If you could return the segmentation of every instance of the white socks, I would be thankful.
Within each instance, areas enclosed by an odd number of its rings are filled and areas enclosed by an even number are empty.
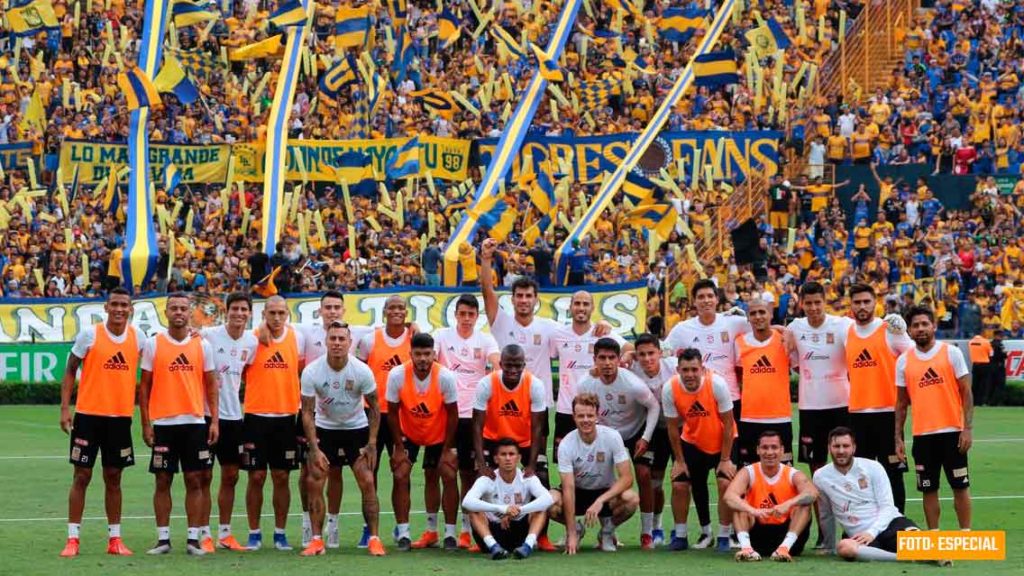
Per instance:
[[[531,533],[526,536],[524,543],[532,549],[536,547],[537,541],[537,535]]]
[[[68,538],[80,538],[80,532],[81,524],[79,523],[68,523]]]
[[[788,531],[783,541],[780,546],[789,549],[794,545],[798,538],[798,534],[791,531]]]
[[[157,527],[158,537],[158,541],[165,541],[170,540],[170,529],[169,525],[164,527]]]
[[[209,525],[204,526],[200,527],[200,537],[205,540],[207,538],[212,538],[212,536]]]
[[[427,530],[429,531],[436,532],[438,529],[438,513],[427,513]]]
[[[654,522],[654,513],[645,513],[641,512],[641,533],[644,535],[651,535],[653,530]]]
[[[731,525],[720,524],[718,534],[718,538],[726,538],[730,536],[731,530]],[[708,531],[710,533],[710,526]]]
[[[329,530],[336,530],[338,527],[339,514],[327,514],[327,526]]]
[[[862,545],[857,548],[856,556],[857,560],[868,561],[896,561],[897,557],[896,553],[887,552],[887,551],[869,546]]]
[[[303,530],[307,530],[311,529],[312,524],[311,523],[310,512],[302,512],[302,526]]]
[[[701,531],[702,535],[706,535],[710,537],[712,533],[711,525],[710,524],[708,525],[702,525],[701,527]]]
[[[494,546],[497,542],[495,538],[491,535],[488,535],[483,538],[484,542],[488,549],[489,549]]]
[[[231,534],[231,524],[219,524],[218,529],[218,533],[219,539],[223,539],[229,537]]]
[[[463,513],[461,516],[461,532],[467,533],[471,532],[471,525],[468,514]]]
[[[445,534],[445,538],[457,538],[456,528],[456,524],[445,524],[444,526]]]
[[[192,541],[198,541],[199,537],[200,529],[199,527],[188,527],[187,532],[187,540]]]
[[[285,529],[283,528],[279,528],[275,527],[274,530],[274,534],[275,536],[280,535],[284,535],[285,533]]]
[[[108,524],[108,538],[114,538],[121,537],[121,524]]]
[[[685,539],[687,538],[687,533],[688,531],[686,523],[676,523],[674,527],[675,534],[676,538]]]
[[[737,533],[737,538],[742,549],[750,549],[752,548],[748,531],[741,531]]]
[[[409,523],[397,523],[398,537],[399,539],[404,538],[410,538]]]
[[[663,528],[662,521],[662,513],[658,512],[653,514],[653,528],[656,530],[660,530]]]

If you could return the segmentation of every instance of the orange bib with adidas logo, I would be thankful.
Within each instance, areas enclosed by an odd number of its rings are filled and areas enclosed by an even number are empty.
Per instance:
[[[384,328],[377,328],[374,332],[374,340],[373,347],[368,356],[366,364],[370,367],[377,385],[378,397],[381,413],[385,415],[388,411],[388,404],[386,400],[386,390],[389,371],[398,366],[410,362],[411,358],[411,331],[407,330],[398,346],[390,346],[384,336]]]
[[[747,341],[754,336],[750,333],[740,335],[736,340],[738,351],[738,364],[742,369],[741,420],[790,419],[792,413],[790,397],[790,362],[780,335],[773,331],[768,344],[759,347],[750,345]]]
[[[690,393],[682,384],[679,375],[674,376],[671,380],[673,399],[677,412],[683,421],[681,439],[708,454],[716,454],[721,452],[724,426],[719,413],[719,407],[713,391],[712,374],[711,370],[706,370],[704,378],[698,390]]]
[[[788,465],[780,464],[780,469],[774,478],[769,478],[764,474],[760,462],[747,466],[750,479],[750,485],[744,498],[753,508],[770,509],[791,499],[797,495],[798,491],[793,483],[794,469]],[[785,524],[789,518],[789,512],[785,515],[765,517],[757,520],[758,523],[776,525]]]
[[[488,440],[496,441],[502,438],[513,438],[522,449],[531,445],[531,406],[530,389],[532,382],[532,374],[524,371],[519,384],[515,390],[511,391],[507,390],[502,382],[498,372],[492,372],[491,377],[491,394],[487,407],[483,435]]]
[[[849,328],[845,350],[850,386],[849,408],[850,412],[894,410],[896,402],[895,369],[895,358],[888,345],[886,335],[887,325],[883,322],[871,335],[865,338],[859,336],[854,325]]]
[[[432,366],[426,391],[420,392],[414,381],[414,369],[412,363],[408,361],[405,365],[405,375],[404,382],[399,394],[399,421],[403,435],[414,444],[421,446],[431,446],[443,443],[445,439],[447,423],[447,413],[439,382],[440,365],[435,362]]]
[[[131,417],[134,410],[139,354],[137,334],[133,326],[127,326],[124,341],[119,344],[112,340],[104,325],[96,325],[95,330],[95,340],[82,363],[81,374],[75,412],[100,416]]]
[[[963,430],[963,419],[962,402],[958,382],[948,356],[947,343],[939,342],[939,349],[931,359],[926,361],[918,358],[916,348],[912,348],[906,355],[904,379],[911,404],[912,426],[912,435],[918,436],[935,432],[944,429]]]
[[[297,341],[293,327],[286,325],[284,338],[279,342],[272,339],[268,345],[259,344],[252,361],[246,372],[246,383],[244,408],[245,414],[278,414],[282,415],[295,414],[299,411],[300,401],[299,357]]]
[[[155,338],[153,365],[153,379],[149,402],[149,415],[152,420],[188,415],[200,417],[204,416],[204,395],[205,391],[203,370],[204,360],[202,341],[198,338],[191,338],[183,344],[175,342],[165,334],[158,334]]]

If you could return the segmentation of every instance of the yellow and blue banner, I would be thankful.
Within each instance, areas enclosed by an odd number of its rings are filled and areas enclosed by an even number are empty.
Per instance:
[[[304,25],[307,19],[307,14],[305,9],[299,0],[282,0],[278,5],[277,9],[272,13],[269,19],[271,23],[280,28]]]
[[[336,103],[342,89],[358,81],[358,71],[356,61],[352,54],[348,53],[339,59],[321,75],[319,82],[319,91],[321,98],[329,103]]]
[[[206,0],[174,0],[172,11],[175,26],[179,28],[200,24],[219,19],[220,15],[216,5]]]
[[[700,8],[693,8],[671,7],[664,11],[658,23],[658,35],[665,40],[682,44],[689,40],[697,30],[705,27],[708,11]]]
[[[442,50],[452,45],[458,40],[461,35],[461,20],[446,6],[439,16],[437,21],[438,29],[439,49]]]
[[[791,43],[791,41],[779,22],[771,17],[765,20],[763,25],[752,29],[746,32],[745,36],[756,58],[761,59],[775,55],[780,50],[786,49]]]
[[[695,78],[694,85],[700,87],[714,87],[737,83],[739,79],[737,62],[735,53],[731,47],[726,50],[699,55],[695,60],[694,69]]]
[[[280,56],[283,48],[283,35],[278,34],[256,42],[234,49],[229,52],[229,59],[232,61],[242,61]]]
[[[223,183],[226,178],[228,161],[233,149],[232,145],[223,144],[203,145],[186,145],[152,144],[147,146],[151,180],[160,181],[163,176],[163,167],[168,163],[173,163],[177,168],[183,183]],[[129,165],[130,148],[124,143],[66,139],[61,143],[60,166],[65,175],[79,170],[82,183],[86,185],[97,184],[109,175],[109,166],[114,165]],[[252,178],[246,181],[259,182],[262,178]],[[245,144],[235,144],[242,150]]]
[[[538,44],[530,44],[533,50],[537,59],[538,67],[540,73],[548,82],[563,82],[564,76],[557,62],[545,53]]]
[[[366,44],[370,31],[370,14],[368,4],[357,8],[349,6],[339,6],[337,9],[334,30],[334,40],[336,48],[362,47]]]
[[[125,97],[128,110],[132,111],[148,107],[156,107],[161,105],[159,91],[150,78],[138,66],[134,66],[117,75],[117,83]]]
[[[5,144],[0,144],[0,168],[5,170],[20,169],[26,169],[28,163],[35,161],[33,157],[33,143],[28,141]]]
[[[408,92],[409,96],[419,99],[427,109],[449,120],[453,118],[454,114],[462,108],[458,103],[449,93],[439,89],[429,88],[421,90]]]
[[[419,152],[419,139],[414,137],[399,148],[397,153],[389,160],[386,171],[387,178],[394,179],[398,179],[418,175],[420,171]]]
[[[407,0],[383,0],[392,22],[395,24],[400,25],[404,24],[407,18]]]
[[[32,0],[19,6],[8,9],[6,13],[7,24],[15,36],[31,36],[55,28],[59,28],[60,24],[56,17],[54,9],[50,0]]]
[[[199,99],[199,90],[187,76],[179,61],[172,55],[168,53],[165,57],[163,68],[154,80],[153,84],[160,92],[173,93],[182,104],[189,105]]]
[[[629,211],[622,223],[642,231],[654,231],[663,240],[668,238],[674,228],[678,218],[678,213],[671,203],[646,203]]]
[[[396,86],[404,81],[409,74],[413,58],[412,43],[411,36],[406,25],[402,22],[396,26],[394,32],[395,39],[390,71]]]
[[[339,158],[338,166],[335,170],[335,181],[340,182],[344,181],[348,187],[351,194],[366,196],[375,196],[377,190],[375,177],[371,158],[367,155],[357,151],[344,152]]]
[[[153,221],[153,199],[150,194],[151,180],[150,152],[147,126],[151,111],[149,107],[141,107],[130,111],[127,147],[128,152],[129,184],[127,199],[125,246],[122,264],[122,277],[126,288],[131,291],[146,290],[158,259],[157,241]],[[158,73],[166,30],[171,16],[172,0],[144,0],[142,27],[139,45],[137,70],[146,78],[154,78]],[[116,173],[107,175],[116,180]]]
[[[542,213],[546,214],[550,212],[557,204],[554,185],[551,180],[551,177],[546,170],[541,170],[536,173],[535,179],[525,188],[532,204]]]
[[[635,205],[646,201],[655,195],[656,185],[647,178],[633,170],[628,173],[622,185],[623,192]]]
[[[579,82],[576,89],[576,93],[582,110],[596,110],[607,106],[610,98],[615,90],[621,83],[620,79],[605,78],[587,82]]]
[[[163,189],[167,194],[171,194],[177,188],[181,181],[181,174],[176,165],[168,160],[168,162],[164,165],[162,183]]]

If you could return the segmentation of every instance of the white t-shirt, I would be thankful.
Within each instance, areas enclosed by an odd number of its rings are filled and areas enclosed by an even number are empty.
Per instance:
[[[485,411],[493,393],[492,382],[492,377],[489,375],[478,381],[476,387],[475,398],[472,408],[476,410]],[[533,376],[530,387],[530,412],[543,412],[547,409],[545,392],[546,390],[544,383],[537,378]],[[502,372],[498,370],[497,374],[500,382]],[[504,386],[504,383],[499,384]]]
[[[850,469],[844,474],[840,473],[831,462],[815,472],[813,476],[813,483],[819,491],[820,498],[819,507],[824,515],[829,511],[838,520],[846,534],[852,537],[865,531],[874,536],[885,530],[892,521],[901,515],[894,503],[891,487],[884,468],[876,461],[855,457]]]
[[[303,353],[307,364],[326,354],[326,330],[322,322],[317,324],[307,325],[293,325],[297,331],[303,333],[304,343],[304,348]],[[373,332],[373,328],[364,326],[359,326],[349,325],[351,340],[350,354],[355,355],[358,344],[367,334]]]
[[[573,430],[559,443],[558,454],[558,466],[560,474],[573,474],[575,478],[575,487],[590,490],[606,490],[614,484],[616,478],[615,469],[616,465],[630,460],[630,455],[624,445],[621,435],[614,429],[597,424],[595,440],[588,445],[580,438],[578,430]]]
[[[728,386],[722,377],[716,374],[712,374],[712,391],[718,406],[718,414],[728,412],[733,410],[733,404]],[[661,398],[664,414],[666,418],[676,418],[680,417],[674,401],[674,393],[672,385],[665,385],[661,393]],[[701,381],[701,386],[705,386],[705,382]],[[695,393],[702,389],[699,387]],[[685,393],[685,387],[683,387]]]
[[[501,349],[510,344],[518,344],[524,348],[527,364],[526,368],[536,377],[541,379],[547,385],[546,396],[548,406],[554,406],[553,390],[551,386],[552,380],[550,347],[549,340],[558,330],[560,326],[552,320],[536,316],[528,326],[522,326],[511,314],[499,308],[494,322],[491,326],[491,332]]]
[[[145,340],[140,365],[142,370],[152,372],[155,353],[157,334]],[[205,424],[204,418],[186,414],[166,418],[154,419],[151,424],[156,425]],[[203,372],[216,372],[216,365],[214,355],[210,345],[207,341],[203,340],[201,343],[203,355]],[[187,335],[185,339],[181,341],[176,340],[168,334],[164,333],[168,341],[178,345],[184,345],[189,343],[192,335]],[[159,375],[154,373],[154,382]]]
[[[468,339],[462,339],[455,327],[440,329],[434,336],[437,361],[455,374],[458,388],[459,418],[472,418],[473,404],[476,394],[477,383],[488,373],[487,366],[489,355],[500,353],[497,343],[492,335],[475,330]]]
[[[78,333],[72,346],[71,351],[77,358],[84,360],[86,356],[91,349],[96,340],[96,330],[103,329],[111,341],[117,344],[124,343],[130,330],[135,331],[133,326],[127,325],[124,333],[119,336],[112,335],[103,323],[87,326]],[[139,353],[141,353],[144,349],[147,338],[141,333],[136,331],[136,339]]]
[[[549,340],[549,356],[559,358],[559,386],[556,411],[563,414],[572,414],[572,401],[576,394],[576,389],[579,383],[589,377],[589,373],[594,365],[594,353],[593,346],[599,338],[593,335],[596,326],[592,325],[588,331],[582,335],[576,334],[571,325],[559,327]],[[626,341],[616,334],[612,333],[607,336],[619,342],[620,348]]]
[[[482,476],[476,480],[463,500],[462,505],[469,512],[484,512],[490,522],[499,522],[511,504],[520,507],[520,513],[513,520],[519,520],[533,513],[547,510],[554,503],[549,491],[545,489],[537,475],[525,478],[521,470],[516,470],[516,475],[512,482],[506,482],[501,476],[499,471],[495,470],[495,479]]]
[[[658,372],[653,376],[647,376],[642,367],[639,361],[634,361],[630,370],[634,374],[643,382],[647,385],[656,399],[663,398],[662,391],[664,386],[677,372],[677,366],[678,360],[674,357],[663,357],[660,362]],[[666,424],[663,412],[659,414],[658,428],[665,428]]]
[[[243,418],[242,406],[239,396],[242,380],[242,373],[245,366],[254,355],[259,342],[251,331],[245,329],[238,340],[231,337],[225,325],[201,328],[201,335],[213,351],[219,387],[219,397],[218,412],[221,420],[239,421]],[[207,405],[207,415],[210,409]]]
[[[301,395],[316,398],[315,423],[317,427],[333,430],[354,430],[369,426],[364,407],[364,396],[376,393],[376,383],[371,370],[366,364],[350,355],[345,366],[339,372],[330,367],[324,355],[305,366],[301,376]]]
[[[896,387],[901,388],[906,388],[906,364],[908,355],[913,353],[918,360],[927,361],[935,357],[942,347],[940,341],[934,341],[931,349],[926,352],[920,351],[916,346],[909,349],[898,358],[896,364]],[[970,373],[969,369],[961,351],[956,345],[946,345],[947,354],[954,371],[954,376],[958,379]],[[933,431],[927,434],[936,434],[961,430],[958,428],[950,427]]]
[[[399,403],[401,390],[405,382],[405,363],[392,369],[388,375],[386,391],[386,401]],[[438,376],[438,382],[445,404],[457,403],[457,386],[455,374],[442,366]],[[421,382],[414,373],[413,378],[414,385],[418,391],[425,392],[429,386],[430,377]]]
[[[632,438],[643,429],[643,438],[649,442],[657,426],[660,409],[657,398],[652,394],[650,388],[631,372],[620,368],[614,381],[610,384],[605,384],[601,379],[590,377],[580,383],[578,389],[578,394],[587,392],[596,394],[600,400],[599,423],[619,431],[624,441]]]
[[[797,354],[791,357],[791,364],[799,367],[799,408],[803,410],[820,410],[849,406],[849,384],[845,352],[845,346],[849,327],[854,323],[853,319],[826,314],[823,323],[817,328],[811,328],[806,318],[799,318],[791,322],[788,327],[796,343]]]
[[[711,369],[724,378],[728,385],[733,399],[740,399],[739,385],[735,374],[736,360],[734,345],[737,336],[751,331],[747,318],[739,316],[730,316],[718,313],[711,325],[703,325],[698,317],[690,318],[676,325],[668,335],[666,343],[674,355],[684,348],[696,348],[701,351],[705,367]]]

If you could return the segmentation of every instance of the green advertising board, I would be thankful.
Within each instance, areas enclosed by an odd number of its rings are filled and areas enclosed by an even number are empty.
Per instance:
[[[0,344],[0,382],[29,382],[33,383],[54,382],[59,382],[63,376],[72,342],[62,343],[24,343]]]

